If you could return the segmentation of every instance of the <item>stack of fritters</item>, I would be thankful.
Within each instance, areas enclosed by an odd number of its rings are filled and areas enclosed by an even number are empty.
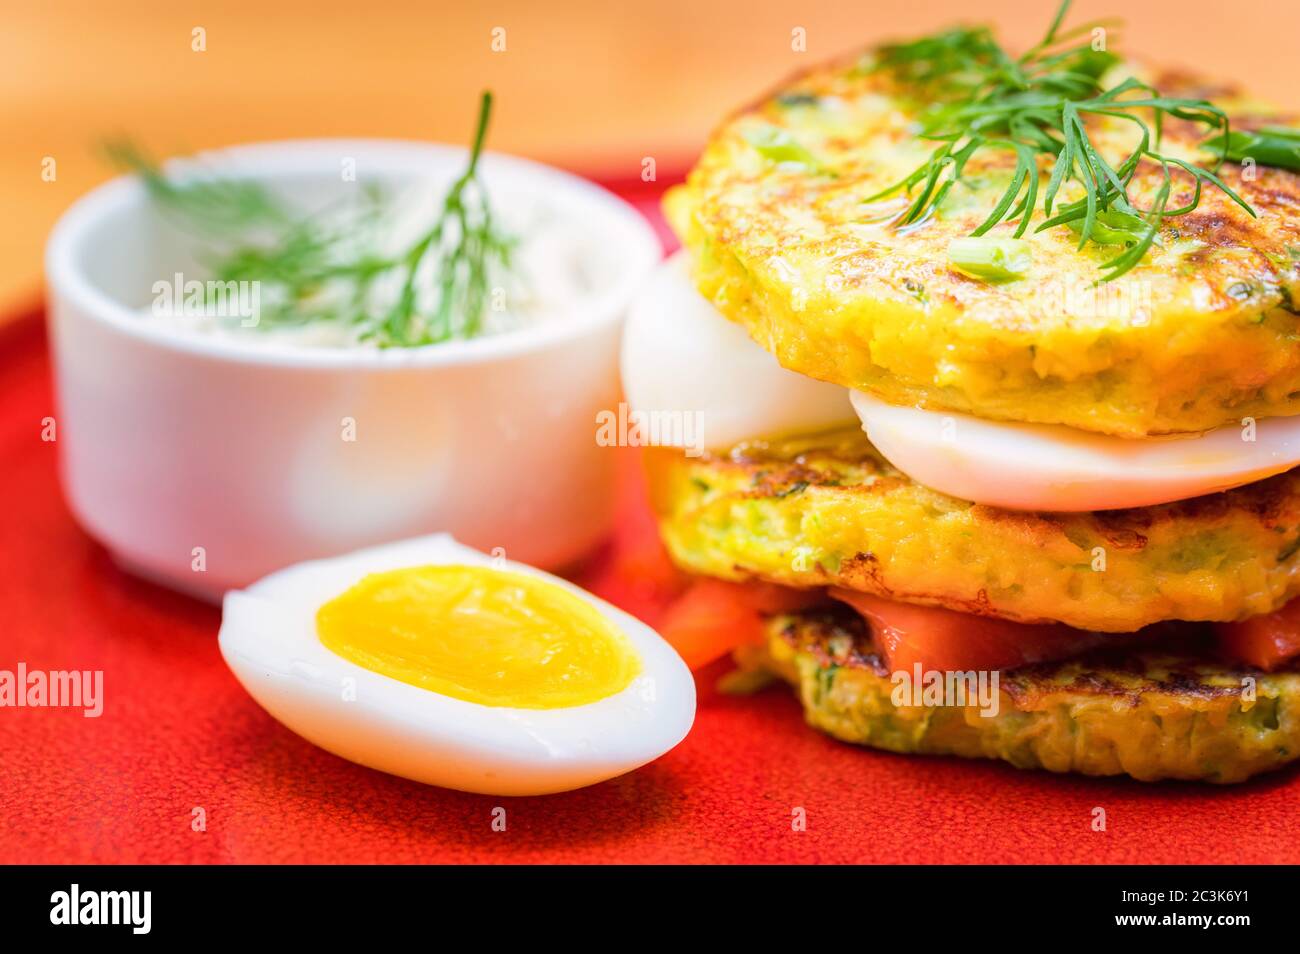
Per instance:
[[[742,665],[766,667],[797,685],[810,723],[839,738],[893,751],[1001,758],[1017,766],[1103,774],[1235,782],[1300,757],[1300,674],[1293,659],[1265,671],[1225,652],[1213,625],[1276,612],[1300,591],[1300,471],[1285,471],[1236,489],[1154,506],[1084,513],[1012,511],[955,499],[918,484],[885,460],[856,427],[813,434],[766,436],[694,457],[662,448],[649,453],[651,490],[663,537],[676,564],[699,576],[841,590],[1027,624],[1062,623],[1081,630],[1077,653],[1001,671],[1001,710],[991,719],[969,707],[896,705],[876,623],[838,601],[768,618],[768,646],[739,652]],[[984,150],[974,156],[941,213],[906,229],[889,224],[899,199],[866,200],[914,169],[936,146],[915,135],[925,98],[915,85],[872,66],[869,53],[807,74],[720,126],[686,184],[670,193],[665,207],[690,256],[693,284],[787,369],[895,404],[1147,440],[1300,413],[1300,323],[1290,297],[1300,278],[1300,176],[1280,169],[1261,176],[1228,162],[1218,176],[1256,210],[1254,219],[1220,191],[1205,191],[1194,211],[1169,221],[1142,263],[1125,277],[1137,291],[1116,308],[1088,315],[1058,307],[1061,285],[1089,285],[1115,250],[1080,242],[1069,227],[1027,232],[1034,269],[1019,281],[983,282],[951,266],[946,249],[984,220],[1016,166],[1011,151]],[[1162,91],[1213,97],[1230,112],[1247,108],[1230,91],[1178,74],[1151,78]],[[1133,126],[1105,116],[1089,118],[1093,143],[1131,149]],[[1173,120],[1164,127],[1164,151],[1197,156],[1199,130]],[[1161,183],[1157,169],[1140,168],[1128,191],[1137,206],[1150,201]],[[1190,198],[1191,182],[1178,180],[1173,205]],[[755,148],[755,142],[783,143],[784,156]]]

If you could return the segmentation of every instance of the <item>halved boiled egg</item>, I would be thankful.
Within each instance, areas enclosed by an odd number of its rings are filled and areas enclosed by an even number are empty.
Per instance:
[[[621,365],[622,381],[630,408],[644,414],[683,413],[697,415],[701,449],[727,448],[742,441],[813,431],[853,422],[854,416],[846,388],[807,377],[782,367],[772,355],[752,341],[743,327],[722,315],[691,283],[687,253],[679,251],[660,266],[630,311],[622,342]]]
[[[1070,512],[1143,507],[1210,494],[1248,484],[1300,465],[1300,416],[1252,420],[1199,435],[1135,440],[1085,432],[1065,426],[998,422],[959,413],[891,405],[868,394],[817,380],[784,368],[739,325],[727,319],[692,286],[686,254],[679,252],[660,267],[630,312],[620,363],[629,406],[640,413],[684,412],[697,416],[698,449],[725,448],[742,441],[818,431],[859,420],[875,448],[910,479],[956,498],[1007,509]]]
[[[343,758],[406,778],[465,791],[504,795],[532,795],[570,790],[620,775],[659,757],[680,742],[694,722],[695,684],[680,656],[647,625],[560,578],[465,547],[446,534],[419,538],[289,567],[225,597],[219,643],[226,662],[253,698],[292,731]]]
[[[990,421],[959,413],[891,405],[863,392],[853,391],[851,399],[871,443],[898,469],[923,485],[958,498],[1007,509],[1076,512],[1150,506],[1223,491],[1260,480],[1300,464],[1300,417],[1246,420],[1241,427],[1226,426],[1202,435],[1133,439],[1084,432],[1065,426]]]

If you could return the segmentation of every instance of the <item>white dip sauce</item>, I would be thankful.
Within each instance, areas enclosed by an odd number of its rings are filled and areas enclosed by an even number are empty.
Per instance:
[[[477,337],[499,334],[569,317],[580,302],[602,292],[619,267],[612,254],[572,213],[567,215],[544,197],[512,190],[494,191],[488,187],[497,229],[515,240],[509,269],[492,260],[487,305]],[[142,316],[180,333],[275,347],[378,349],[377,343],[362,340],[360,323],[318,317],[301,323],[263,320],[270,306],[265,288],[219,289],[217,304],[202,305],[195,281],[207,288],[208,273],[188,273],[163,277],[152,287],[153,300],[139,310]],[[400,255],[431,227],[441,211],[446,185],[440,184],[389,196],[387,208],[397,210],[376,224],[370,247],[381,254]],[[406,274],[398,267],[375,282],[371,290],[371,313],[382,313],[396,298]],[[428,313],[436,302],[435,287],[436,250],[429,250],[417,277],[419,312]],[[331,220],[323,216],[318,223],[327,228]]]

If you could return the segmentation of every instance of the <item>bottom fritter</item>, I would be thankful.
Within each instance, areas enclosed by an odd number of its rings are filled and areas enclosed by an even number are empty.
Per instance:
[[[964,686],[949,679],[949,694],[937,705],[897,674],[891,674],[874,650],[861,617],[837,607],[773,617],[768,623],[767,647],[738,653],[742,669],[767,669],[791,683],[799,692],[809,724],[841,740],[895,752],[1001,759],[1018,767],[1101,776],[1126,775],[1145,781],[1176,779],[1234,783],[1287,764],[1300,756],[1300,671],[1264,672],[1216,663],[1183,638],[1176,649],[1104,650],[1061,662],[1036,665],[999,673],[997,689],[981,699],[974,673]]]

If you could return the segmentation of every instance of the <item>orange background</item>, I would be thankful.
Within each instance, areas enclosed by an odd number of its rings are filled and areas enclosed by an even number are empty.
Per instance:
[[[855,3],[812,0],[662,0],[640,4],[587,0],[468,3],[403,0],[232,0],[219,4],[179,0],[45,0],[8,6],[0,36],[0,120],[5,147],[0,154],[0,315],[34,302],[40,290],[40,255],[49,227],[71,201],[110,173],[93,149],[105,135],[126,133],[162,155],[258,139],[321,136],[385,136],[463,141],[469,136],[476,93],[487,85],[499,96],[490,146],[606,177],[635,177],[649,155],[665,173],[687,165],[714,122],[794,69],[883,37],[913,35],[957,21],[990,21],[1012,46],[1025,46],[1044,31],[1055,0],[863,0]],[[1079,0],[1070,22],[1122,13],[1124,49],[1226,76],[1287,107],[1300,108],[1293,53],[1300,26],[1297,0],[1256,0],[1228,5],[1200,0]],[[41,181],[42,160],[49,155],[58,163],[56,181]],[[506,51],[491,51],[492,28],[505,27]],[[190,49],[194,27],[206,30],[206,52]],[[790,49],[795,27],[806,30],[807,52]]]

